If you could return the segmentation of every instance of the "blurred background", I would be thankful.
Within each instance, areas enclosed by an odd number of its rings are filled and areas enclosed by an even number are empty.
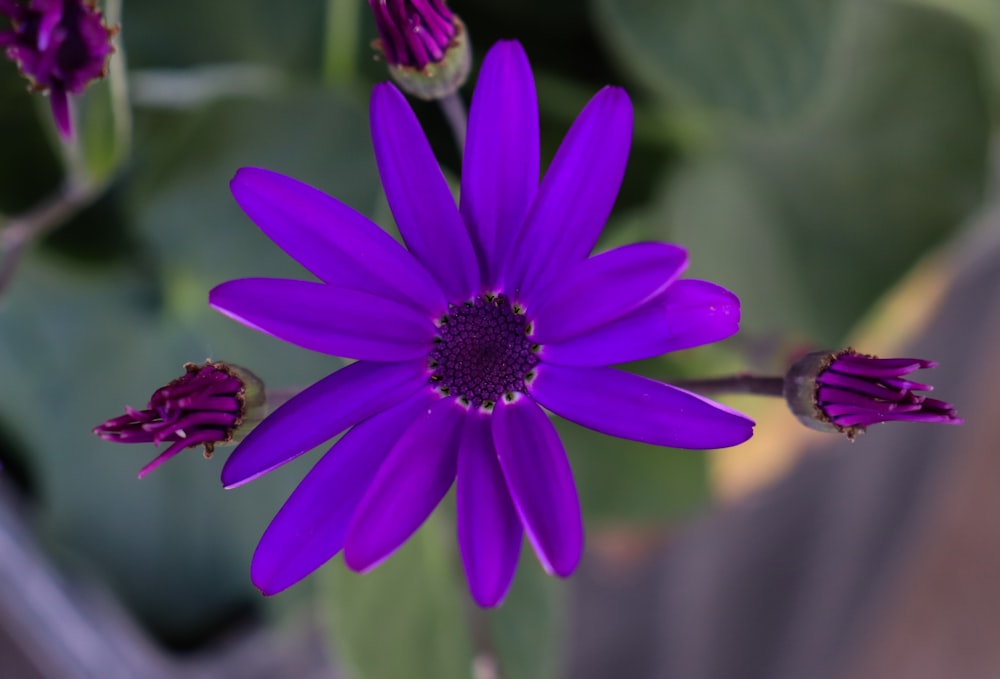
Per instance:
[[[661,380],[745,371],[779,374],[801,350],[847,346],[882,355],[916,355],[942,363],[926,377],[967,421],[962,428],[891,424],[876,427],[853,443],[802,429],[781,403],[746,396],[726,401],[758,419],[757,436],[745,446],[709,454],[616,441],[561,422],[587,522],[588,551],[579,573],[565,583],[546,577],[527,549],[508,602],[496,612],[473,612],[454,553],[453,521],[445,505],[402,551],[368,576],[350,574],[338,558],[294,589],[264,600],[249,581],[250,556],[267,523],[316,456],[314,452],[239,490],[223,491],[217,478],[227,450],[208,461],[189,450],[139,482],[135,472],[156,454],[152,445],[118,446],[97,439],[89,430],[181,374],[182,363],[210,358],[249,366],[273,388],[308,384],[337,368],[336,361],[260,335],[207,309],[207,291],[222,280],[254,275],[301,277],[302,271],[246,219],[229,196],[228,180],[241,165],[261,165],[316,185],[392,229],[368,140],[367,99],[372,83],[387,79],[384,64],[373,58],[374,21],[362,0],[112,2],[122,30],[116,76],[93,85],[79,101],[80,156],[61,152],[45,98],[29,95],[13,63],[0,61],[0,215],[19,215],[54,193],[71,163],[106,188],[96,201],[28,251],[0,295],[0,670],[3,677],[491,677],[479,655],[494,654],[505,677],[775,678],[1000,677],[1000,504],[996,385],[1000,379],[1000,227],[994,134],[1000,119],[1000,5],[993,0],[517,0],[448,3],[467,25],[477,60],[497,38],[519,38],[535,68],[542,124],[543,167],[586,100],[605,83],[626,86],[636,106],[636,129],[628,173],[601,247],[647,238],[677,242],[691,251],[690,275],[724,284],[743,299],[742,331],[728,342],[629,366]],[[415,108],[447,173],[457,178],[461,162],[439,108],[417,101]]]

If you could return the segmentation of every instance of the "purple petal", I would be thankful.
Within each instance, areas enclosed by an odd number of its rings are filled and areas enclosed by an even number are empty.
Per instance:
[[[754,422],[736,411],[692,393],[643,377],[609,368],[581,368],[541,364],[529,389],[532,396],[542,405],[556,414],[581,425],[609,435],[656,445],[696,449],[727,447],[744,442],[752,436]]]
[[[470,590],[474,599],[480,606],[489,607],[498,605],[504,598],[512,583],[519,557],[523,533],[519,517],[513,505],[504,475],[499,464],[488,417],[471,412],[466,418],[458,460],[456,492],[458,542]]]
[[[359,422],[412,396],[426,386],[428,377],[425,360],[402,363],[357,362],[340,369],[301,392],[269,415],[248,434],[226,461],[221,474],[223,486],[230,488],[244,484],[282,465]]]
[[[936,367],[937,363],[921,359],[905,358],[896,358],[884,359],[846,354],[837,358],[834,362],[832,368],[839,372],[844,372],[866,377],[892,377],[902,375],[916,370]]]
[[[292,178],[263,169],[249,167],[240,169],[230,183],[233,196],[243,210],[269,238],[314,275],[332,285],[366,292],[415,306],[433,316],[440,315],[448,304],[433,278],[399,243],[367,218],[325,193]]]
[[[430,404],[417,418],[394,447],[363,498],[349,527],[344,549],[344,559],[349,568],[361,572],[372,569],[399,548],[422,524],[448,491],[456,477],[457,455],[462,432],[462,419],[466,412],[451,399],[439,399]]]
[[[565,340],[606,324],[629,313],[666,289],[682,271],[687,262],[687,253],[683,248],[663,243],[637,243],[615,249],[589,259],[572,269],[547,292],[542,303],[531,312],[535,320],[534,341],[544,344]]]
[[[864,394],[874,399],[896,400],[904,395],[898,390],[890,388],[885,385],[865,379],[844,375],[828,370],[822,373],[816,378],[816,382],[821,385],[826,385],[848,389]]]
[[[362,360],[385,361],[407,360],[427,354],[434,336],[434,326],[430,317],[400,303],[359,291],[306,281],[260,278],[231,280],[215,287],[209,294],[209,304],[218,311],[245,325],[301,347],[332,355]]]
[[[584,539],[582,519],[579,502],[569,463],[558,435],[545,413],[529,398],[522,396],[512,403],[498,403],[493,412],[493,435],[499,459],[514,503],[529,538],[545,571],[565,578],[574,571],[582,554]]]
[[[166,450],[151,461],[141,468],[137,475],[140,480],[167,461],[181,452],[186,449],[206,443],[219,441],[218,432],[212,431],[197,432],[191,436],[175,442]]]
[[[426,397],[418,396],[379,414],[355,426],[323,456],[297,487],[266,529],[255,552],[251,568],[251,580],[265,595],[273,595],[293,585],[324,564],[342,548],[349,523],[358,505],[389,452],[422,409],[426,408]]]
[[[543,345],[540,357],[546,362],[565,365],[598,366],[617,364],[644,359],[725,339],[738,331],[740,318],[740,303],[736,295],[716,284],[697,280],[681,280],[674,283],[662,294],[624,317],[584,334],[562,342]]]
[[[450,301],[468,300],[479,292],[479,272],[473,247],[444,177],[416,117],[405,99],[393,85],[385,83],[375,86],[371,99],[370,117],[374,150],[387,199],[403,239],[410,251],[436,279]]]
[[[546,173],[536,198],[506,266],[504,286],[515,298],[530,302],[532,293],[544,290],[549,283],[561,277],[566,270],[583,260],[591,252],[614,204],[624,173],[632,135],[632,107],[627,94],[621,88],[605,87],[592,98],[573,124]]]
[[[468,228],[482,268],[485,281],[492,287],[498,283],[499,271],[512,242],[516,237],[538,189],[540,151],[538,109],[533,76],[528,60],[521,45],[515,41],[501,41],[491,48],[484,59],[470,108],[461,186],[461,213]]]

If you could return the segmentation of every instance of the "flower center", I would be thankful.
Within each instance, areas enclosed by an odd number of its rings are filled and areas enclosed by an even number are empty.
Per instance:
[[[431,381],[442,395],[455,397],[464,405],[489,410],[503,397],[511,398],[514,393],[526,391],[527,383],[533,378],[533,368],[538,362],[539,346],[530,340],[531,326],[520,306],[511,304],[504,295],[485,294],[459,305],[452,305],[447,313],[438,320],[438,336],[430,356]]]

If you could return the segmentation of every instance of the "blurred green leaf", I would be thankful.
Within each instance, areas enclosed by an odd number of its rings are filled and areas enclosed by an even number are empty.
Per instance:
[[[953,15],[967,22],[981,34],[983,41],[983,47],[990,69],[994,121],[1000,121],[1000,4],[993,0],[909,0],[912,2],[930,7]]]
[[[554,422],[569,455],[585,518],[589,521],[618,520],[654,520],[669,516],[684,515],[705,504],[709,494],[706,454],[702,451],[676,450],[606,436],[559,418],[554,418]]]
[[[989,130],[988,105],[975,33],[947,15],[911,4],[840,1],[827,65],[809,103],[783,126],[745,124],[717,134],[715,147],[697,156],[664,186],[661,208],[648,214],[650,231],[668,234],[692,250],[691,275],[710,278],[733,289],[744,300],[743,328],[759,335],[806,332],[818,341],[836,344],[872,302],[921,256],[959,226],[982,198]],[[730,75],[751,87],[739,70]],[[656,62],[668,74],[672,72],[670,62]],[[713,36],[688,35],[693,43]]]
[[[323,568],[322,577],[326,586],[322,599],[323,609],[328,616],[334,645],[339,657],[358,679],[397,679],[401,677],[444,679],[465,679],[471,676],[473,659],[471,639],[463,608],[471,605],[459,574],[454,542],[448,531],[452,524],[440,510],[398,551],[376,569],[362,576],[348,570],[340,557]]]
[[[284,470],[252,493],[223,492],[217,476],[228,449],[219,449],[213,461],[203,461],[199,450],[187,451],[141,482],[134,478],[139,468],[158,452],[152,445],[115,445],[98,439],[89,430],[99,422],[121,413],[125,403],[142,408],[153,390],[180,375],[183,360],[204,358],[203,342],[188,325],[149,311],[154,282],[137,268],[95,272],[57,268],[52,260],[33,258],[24,262],[0,312],[0,374],[5,375],[0,393],[0,419],[32,451],[27,463],[40,481],[39,526],[48,543],[64,560],[108,580],[123,596],[129,606],[157,632],[174,643],[192,644],[257,599],[248,577],[249,558],[257,537],[290,489],[296,469]]]
[[[173,0],[166,11],[163,4],[154,0],[133,0],[124,4],[123,35],[132,67],[176,67],[211,62],[234,61],[257,61],[300,71],[317,72],[319,68],[323,22],[323,0],[303,0],[292,5],[264,0],[245,0],[237,5],[189,0]]]
[[[139,468],[157,453],[152,445],[121,446],[101,441],[89,432],[94,425],[121,412],[125,403],[141,408],[154,390],[181,374],[181,364],[210,357],[246,365],[274,387],[306,386],[341,366],[338,360],[294,347],[230,321],[206,307],[207,292],[214,283],[238,276],[263,275],[310,277],[245,218],[228,193],[228,180],[241,164],[265,165],[315,183],[363,210],[375,206],[380,192],[368,142],[365,108],[354,98],[332,92],[291,94],[280,102],[224,102],[198,114],[171,119],[174,124],[143,128],[143,155],[123,193],[131,222],[147,245],[143,258],[101,271],[60,268],[58,260],[35,257],[23,263],[0,312],[0,417],[33,454],[29,462],[42,484],[43,528],[54,550],[85,567],[104,574],[142,618],[165,637],[187,643],[260,599],[248,579],[253,545],[310,461],[304,458],[242,490],[223,492],[217,477],[228,449],[217,449],[216,458],[206,463],[197,451],[185,452],[140,482],[134,478]]]
[[[597,31],[635,77],[666,101],[680,108],[679,114],[686,117],[707,115],[754,121],[774,121],[786,118],[804,108],[820,84],[830,44],[832,19],[837,0],[758,0],[754,2],[733,2],[729,0],[592,0]]]

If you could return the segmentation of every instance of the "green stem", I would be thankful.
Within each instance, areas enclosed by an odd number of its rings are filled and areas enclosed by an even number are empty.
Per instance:
[[[116,50],[109,63],[109,83],[114,130],[115,167],[121,166],[122,161],[130,154],[132,138],[132,113],[129,98],[126,59],[120,32],[114,38],[113,45]],[[109,26],[120,26],[122,11],[122,0],[105,0],[105,16]]]
[[[467,125],[467,114],[465,105],[459,94],[456,92],[437,100],[440,106],[452,131],[455,142],[460,154],[464,154]]]
[[[25,214],[10,217],[0,232],[0,295],[4,291],[12,279],[21,257],[30,244],[66,222],[78,212],[92,203],[103,192],[104,184],[98,184],[75,178],[71,175],[57,192],[37,205]]]
[[[323,77],[328,84],[349,83],[353,80],[356,70],[356,61],[361,21],[361,0],[327,0],[326,5],[323,64]]]

